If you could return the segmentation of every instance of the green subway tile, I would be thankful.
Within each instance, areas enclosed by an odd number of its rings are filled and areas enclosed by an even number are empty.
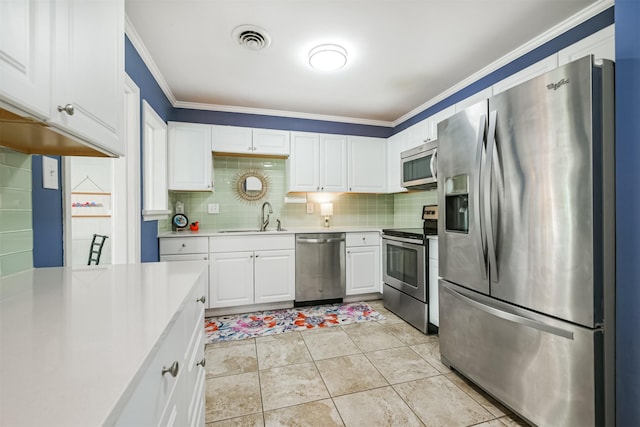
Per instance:
[[[22,210],[31,210],[32,206],[32,195],[30,190],[12,189],[0,187],[0,210],[5,210],[9,209],[13,210],[17,209]]]
[[[4,147],[0,147],[0,164],[28,170],[32,170],[31,161],[31,155],[17,152]]]
[[[28,270],[33,268],[33,258],[32,251],[26,251],[22,252],[5,255],[0,255],[0,276],[4,276]]]
[[[12,253],[30,251],[33,249],[33,234],[32,230],[25,230],[27,231],[8,232],[0,233],[0,255],[4,255]]]
[[[20,211],[12,211],[0,210],[0,232],[23,230],[32,230],[32,215],[30,210]]]
[[[10,188],[23,189],[31,191],[32,183],[31,170],[27,169],[22,169],[6,165],[0,164],[0,188]]]

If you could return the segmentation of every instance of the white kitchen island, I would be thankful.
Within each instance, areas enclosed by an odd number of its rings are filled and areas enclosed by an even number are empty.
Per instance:
[[[208,263],[199,261],[36,269],[0,279],[0,426],[54,426],[155,425],[172,421],[177,425],[203,425],[204,402],[203,321]],[[162,373],[162,367],[171,368],[175,361],[178,368],[170,372]]]

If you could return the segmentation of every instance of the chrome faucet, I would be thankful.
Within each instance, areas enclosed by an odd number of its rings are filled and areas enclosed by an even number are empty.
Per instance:
[[[273,213],[272,207],[270,203],[268,202],[264,202],[262,206],[261,213],[261,224],[260,231],[266,231],[267,227],[269,223],[269,215]],[[265,206],[268,206],[269,210],[269,214],[268,213],[266,219],[266,221],[264,216]]]

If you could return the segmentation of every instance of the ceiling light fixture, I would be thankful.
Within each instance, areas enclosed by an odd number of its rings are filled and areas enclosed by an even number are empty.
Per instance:
[[[334,71],[342,68],[346,65],[347,59],[347,53],[345,49],[340,46],[333,44],[324,44],[314,47],[309,53],[309,63],[312,68],[323,71]]]

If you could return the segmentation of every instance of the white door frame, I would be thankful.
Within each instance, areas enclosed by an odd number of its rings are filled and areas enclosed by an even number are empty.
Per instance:
[[[124,124],[125,156],[111,160],[112,169],[112,223],[111,260],[112,264],[139,263],[141,258],[140,205],[140,90],[133,80],[125,73],[124,84]],[[69,266],[73,265],[72,246],[71,191],[71,158],[65,155],[63,163],[63,212],[64,224],[63,231],[64,265]]]
[[[125,156],[113,160],[113,186],[116,196],[114,201],[112,221],[113,232],[112,257],[112,263],[116,264],[131,263],[139,263],[141,258],[140,215],[140,97],[140,90],[133,80],[125,74],[124,84],[125,92],[125,104],[124,108],[125,120]]]

